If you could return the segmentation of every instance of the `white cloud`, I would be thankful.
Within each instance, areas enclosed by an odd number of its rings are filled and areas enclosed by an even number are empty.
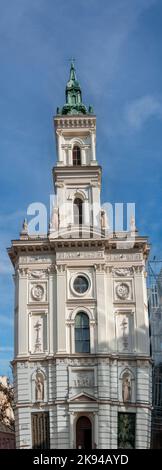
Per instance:
[[[137,130],[142,128],[142,127],[148,119],[155,116],[156,117],[162,117],[162,100],[155,97],[151,95],[146,95],[148,96],[143,96],[133,101],[127,105],[125,114],[127,123],[129,124],[129,126]]]

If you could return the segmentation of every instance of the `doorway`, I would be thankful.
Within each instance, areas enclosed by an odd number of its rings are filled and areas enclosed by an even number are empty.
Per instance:
[[[78,418],[76,425],[76,448],[85,449],[92,449],[92,426],[91,422],[89,418],[85,416],[82,416]]]

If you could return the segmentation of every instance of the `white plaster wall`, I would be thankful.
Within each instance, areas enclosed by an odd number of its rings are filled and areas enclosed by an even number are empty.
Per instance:
[[[97,413],[97,437],[93,428],[95,439],[98,443],[99,448],[108,448],[113,449],[117,448],[118,416],[118,411],[131,412],[136,412],[136,448],[149,448],[150,434],[151,412],[147,407],[149,404],[149,395],[151,366],[145,364],[145,373],[140,363],[140,370],[137,365],[137,387],[140,391],[140,398],[137,391],[137,408],[132,408],[130,404],[126,406],[118,401],[120,383],[118,371],[122,370],[123,366],[120,360],[110,360],[110,366],[108,360],[104,360],[99,359],[97,369],[95,394],[94,389],[83,387],[78,389],[74,388],[69,390],[69,367],[67,361],[61,360],[57,360],[57,364],[51,362],[48,366],[46,361],[45,365],[40,364],[39,369],[46,370],[48,383],[48,409],[46,402],[40,411],[49,411],[50,421],[50,438],[51,448],[69,448],[71,444],[70,427],[70,415],[73,411],[77,417],[77,413],[90,413],[95,422],[96,411]],[[38,363],[33,363],[25,367],[19,367],[17,371],[18,383],[18,396],[16,412],[16,436],[18,448],[28,448],[32,446],[31,441],[31,412],[38,411],[38,409],[35,405],[31,407],[31,378],[34,371],[38,368]],[[81,392],[87,393],[95,399],[90,403],[79,402],[75,402],[76,395]],[[87,367],[92,368],[96,362],[89,360]],[[126,365],[131,370],[131,362]],[[73,367],[76,368],[75,359]],[[70,401],[68,405],[68,397],[70,397]],[[94,401],[98,397],[99,402]]]
[[[17,287],[19,293],[18,318],[19,324],[18,328],[19,336],[18,348],[19,354],[23,355],[22,362],[26,356],[26,363],[20,362],[15,373],[16,425],[17,448],[28,448],[32,447],[31,438],[31,412],[39,410],[33,403],[33,399],[31,395],[31,376],[37,368],[45,370],[47,383],[47,401],[41,410],[49,410],[50,422],[50,435],[51,448],[68,448],[75,439],[70,436],[70,416],[73,411],[75,418],[79,412],[92,414],[98,434],[94,436],[100,448],[117,449],[117,424],[119,411],[132,411],[132,406],[125,407],[121,402],[121,383],[120,374],[125,367],[131,370],[135,378],[136,402],[136,448],[148,448],[150,440],[150,424],[151,416],[149,407],[151,403],[151,367],[145,357],[147,353],[146,343],[141,341],[141,334],[147,337],[147,318],[146,309],[144,305],[145,285],[140,274],[131,278],[134,291],[134,295],[130,302],[124,302],[114,297],[113,280],[111,269],[98,261],[97,257],[92,259],[88,257],[78,259],[66,260],[66,264],[58,262],[56,268],[42,281],[48,283],[47,291],[48,295],[47,303],[41,303],[28,305],[27,284],[29,282],[26,274],[19,278],[19,287]],[[78,362],[68,349],[68,343],[71,339],[67,340],[69,331],[68,321],[76,310],[85,306],[91,312],[93,323],[92,330],[96,330],[94,350],[96,353],[95,360],[91,355]],[[49,326],[48,348],[49,354],[48,359],[45,355],[30,355],[30,362],[28,362],[28,312],[37,308],[47,311]],[[137,349],[123,356],[123,352],[117,352],[116,345],[115,311],[134,309],[135,315],[135,332],[137,336]],[[95,376],[96,378],[95,387],[85,387],[69,388],[69,367],[85,367],[96,368]],[[78,272],[87,273],[91,278],[91,290],[86,298],[78,298],[69,293],[70,276]],[[75,402],[75,396],[81,392],[86,393],[94,398],[98,398],[99,402]],[[63,356],[58,358],[56,362],[52,356],[56,353]],[[42,260],[39,264],[39,269],[43,269],[43,255]],[[75,362],[68,362],[67,351],[70,352],[70,360]],[[30,270],[36,270],[35,265],[29,265]],[[131,354],[133,362],[129,359]]]

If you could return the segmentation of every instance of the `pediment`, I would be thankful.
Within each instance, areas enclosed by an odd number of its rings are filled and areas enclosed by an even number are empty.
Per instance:
[[[76,395],[68,400],[70,402],[74,402],[72,403],[77,402],[75,403],[82,402],[96,402],[96,398],[95,398],[90,395],[86,393],[81,393],[77,395]]]

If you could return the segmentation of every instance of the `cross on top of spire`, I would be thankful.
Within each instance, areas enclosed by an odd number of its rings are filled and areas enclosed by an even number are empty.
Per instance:
[[[72,66],[72,63],[74,66],[75,59],[76,58],[72,57],[69,59]]]

